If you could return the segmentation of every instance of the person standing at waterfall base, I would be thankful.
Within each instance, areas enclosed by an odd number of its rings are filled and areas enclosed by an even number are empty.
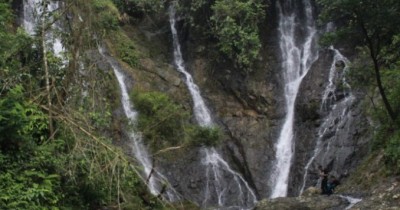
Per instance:
[[[330,178],[330,180],[328,184],[328,195],[332,194],[337,186],[340,185],[340,181],[334,176],[332,175]]]
[[[327,169],[323,169],[322,166],[319,166],[318,168],[320,173],[321,174],[319,174],[322,179],[321,184],[321,194],[329,194],[328,185],[328,173]]]

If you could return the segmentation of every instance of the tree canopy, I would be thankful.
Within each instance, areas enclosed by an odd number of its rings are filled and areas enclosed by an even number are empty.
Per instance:
[[[231,59],[241,68],[249,70],[248,69],[257,58],[261,45],[258,26],[264,17],[264,8],[265,6],[261,0],[240,1],[240,0],[233,1],[227,0],[217,0],[212,7],[213,14],[211,18],[211,21],[213,25],[212,30],[215,36],[219,41],[218,46],[220,51],[226,55]]]

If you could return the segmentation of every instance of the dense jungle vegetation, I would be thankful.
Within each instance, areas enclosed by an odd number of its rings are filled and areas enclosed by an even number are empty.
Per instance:
[[[164,0],[90,0],[84,1],[66,0],[63,11],[46,15],[37,36],[31,37],[17,23],[17,14],[12,0],[0,2],[0,209],[98,209],[104,206],[117,209],[174,209],[182,206],[172,206],[161,199],[148,193],[146,182],[140,175],[140,169],[132,158],[114,144],[124,121],[113,116],[112,112],[120,106],[118,85],[112,72],[102,71],[89,59],[84,60],[83,65],[88,71],[84,77],[78,76],[81,55],[92,49],[97,49],[98,40],[107,40],[120,60],[133,68],[140,68],[138,60],[142,55],[136,48],[136,43],[128,38],[121,29],[122,25],[137,24],[144,16],[163,13],[167,10],[168,2]],[[400,0],[316,0],[322,7],[320,23],[335,21],[337,30],[324,36],[322,44],[341,43],[355,43],[356,54],[350,73],[352,86],[366,91],[370,105],[366,110],[373,120],[376,130],[373,150],[384,150],[389,173],[400,174],[400,17]],[[184,13],[185,27],[197,32],[218,54],[220,60],[229,60],[242,74],[250,74],[261,48],[260,30],[270,1],[254,0],[181,0],[179,10]],[[155,152],[167,147],[209,145],[216,145],[222,136],[219,130],[199,128],[190,123],[190,114],[164,94],[157,92],[135,92],[130,95],[142,114],[137,125]],[[65,14],[75,17],[82,15],[86,21],[72,20],[68,22],[68,30],[59,32],[67,49],[66,56],[70,63],[65,66],[62,60],[46,49],[43,35],[53,22],[49,18],[64,18]],[[153,127],[159,119],[164,122]]]
[[[94,0],[96,1],[66,1],[66,7],[61,11],[53,14],[47,13],[41,26],[37,31],[38,36],[30,37],[16,22],[18,15],[12,7],[12,1],[4,1],[0,3],[0,114],[0,209],[98,209],[104,206],[117,209],[167,209],[166,203],[148,193],[146,183],[140,176],[140,168],[120,149],[112,144],[114,126],[111,112],[119,103],[111,104],[109,98],[120,95],[114,81],[113,75],[95,68],[89,69],[86,77],[77,78],[79,53],[96,46],[92,38],[94,34],[104,37],[110,31],[119,29],[119,12],[111,1]],[[64,13],[76,15],[85,10],[87,16],[99,20],[91,22],[70,22],[71,35],[65,37],[64,44],[69,51],[65,56],[71,61],[68,66],[62,64],[62,60],[47,49],[42,34],[52,25],[51,19],[62,18]],[[89,60],[84,66],[92,65]],[[87,92],[81,93],[84,88]]]

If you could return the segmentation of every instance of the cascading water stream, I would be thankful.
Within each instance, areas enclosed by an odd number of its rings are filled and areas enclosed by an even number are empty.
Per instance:
[[[304,173],[302,186],[300,190],[300,194],[304,191],[306,184],[309,169],[316,158],[320,154],[323,149],[323,140],[331,133],[333,128],[335,129],[335,133],[339,130],[344,121],[351,117],[348,111],[354,100],[354,96],[350,93],[350,86],[347,82],[345,76],[344,76],[349,67],[349,63],[348,59],[341,54],[336,48],[330,47],[330,48],[334,53],[333,61],[330,67],[329,76],[329,82],[325,89],[323,94],[322,94],[321,111],[329,111],[329,114],[325,117],[323,122],[320,127],[318,133],[318,137],[314,151],[312,156],[304,168]],[[337,102],[337,93],[336,93],[338,85],[345,87],[341,94],[345,96],[343,99]],[[343,69],[338,69],[337,66],[343,64]],[[326,147],[329,147],[329,141]]]
[[[227,207],[241,209],[245,209],[250,208],[257,202],[255,194],[246,181],[240,174],[231,169],[229,165],[218,153],[215,148],[204,148],[203,153],[205,153],[202,163],[207,166],[206,170],[207,182],[205,193],[205,198],[203,201],[203,206],[207,206],[207,202],[212,196],[211,190],[214,190],[217,196],[217,200],[218,206],[223,207]],[[237,188],[235,196],[236,203],[227,203],[228,190],[231,188]],[[210,186],[214,186],[214,189],[210,189]],[[227,177],[232,180],[223,180],[228,178]],[[214,179],[214,183],[211,183],[213,179]]]
[[[182,55],[176,28],[176,21],[175,17],[176,13],[174,6],[171,6],[169,12],[170,10],[170,26],[173,36],[174,54],[176,69],[185,76],[185,82],[193,99],[193,103],[194,103],[193,107],[196,119],[199,125],[203,126],[208,127],[212,126],[212,119],[209,111],[201,95],[198,86],[194,82],[191,74],[186,71],[184,64],[183,56]]]
[[[289,176],[294,147],[294,135],[293,130],[295,101],[298,93],[301,82],[309,70],[312,64],[318,57],[317,52],[314,48],[316,33],[312,11],[312,6],[309,0],[302,0],[303,8],[296,8],[296,2],[292,0],[287,0],[282,5],[281,1],[277,1],[277,5],[279,14],[280,47],[282,55],[282,64],[285,86],[284,90],[286,106],[286,116],[277,142],[275,146],[276,150],[275,160],[272,172],[270,177],[271,189],[271,198],[282,197],[287,196]],[[298,34],[297,13],[296,9],[304,9],[305,20],[304,36],[304,40],[296,40]]]
[[[349,60],[345,57],[336,49],[332,46],[328,48],[334,52],[334,56],[333,61],[330,68],[329,77],[329,83],[325,90],[323,94],[322,100],[322,104],[321,109],[328,110],[331,105],[333,105],[337,98],[335,92],[337,89],[336,80],[342,79],[341,80],[341,84],[346,88],[350,90],[351,89],[349,84],[347,83],[346,78],[344,75],[347,71],[349,67]],[[341,64],[342,64],[344,65],[341,73],[340,71],[336,67]],[[347,97],[352,94],[349,90],[348,92],[344,93],[346,98]]]
[[[206,166],[206,184],[204,192],[204,198],[202,202],[202,206],[205,207],[210,204],[216,204],[220,207],[226,207],[239,209],[252,208],[257,201],[255,194],[246,181],[240,174],[232,170],[228,163],[221,156],[214,147],[209,148],[203,148],[201,153],[205,155],[202,159],[202,164]],[[195,117],[199,125],[203,127],[212,127],[214,123],[213,122],[209,111],[201,95],[198,87],[194,82],[192,76],[186,71],[176,28],[176,13],[174,5],[171,5],[169,10],[170,20],[170,26],[173,38],[174,54],[174,60],[177,70],[185,76],[185,82],[189,90],[193,100],[193,108]],[[227,197],[231,192],[236,193],[231,196],[237,196],[231,201],[227,202]]]
[[[166,187],[166,194],[165,198],[170,201],[175,201],[179,199],[179,195],[170,185],[166,177],[156,170],[152,163],[151,159],[142,141],[142,136],[138,133],[131,131],[129,133],[130,140],[132,141],[132,150],[136,159],[141,165],[143,167],[144,177],[148,183],[148,187],[150,191],[153,195],[157,195],[161,193],[163,187]],[[138,113],[134,110],[129,98],[128,89],[125,83],[125,77],[122,71],[117,62],[110,57],[105,54],[105,50],[101,47],[98,48],[100,54],[106,59],[113,69],[119,84],[121,91],[121,101],[125,115],[129,121],[130,125],[134,126],[136,123]]]

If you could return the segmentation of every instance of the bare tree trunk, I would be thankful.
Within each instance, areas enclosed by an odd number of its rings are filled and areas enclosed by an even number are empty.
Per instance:
[[[50,83],[50,76],[48,66],[47,56],[46,39],[46,21],[47,1],[43,0],[42,4],[43,4],[42,22],[41,33],[42,50],[43,56],[43,66],[45,73],[46,90],[47,94],[47,101],[49,110],[48,114],[49,118],[49,132],[50,139],[53,139],[54,128],[53,125],[53,119],[51,110],[52,108],[51,96]]]

